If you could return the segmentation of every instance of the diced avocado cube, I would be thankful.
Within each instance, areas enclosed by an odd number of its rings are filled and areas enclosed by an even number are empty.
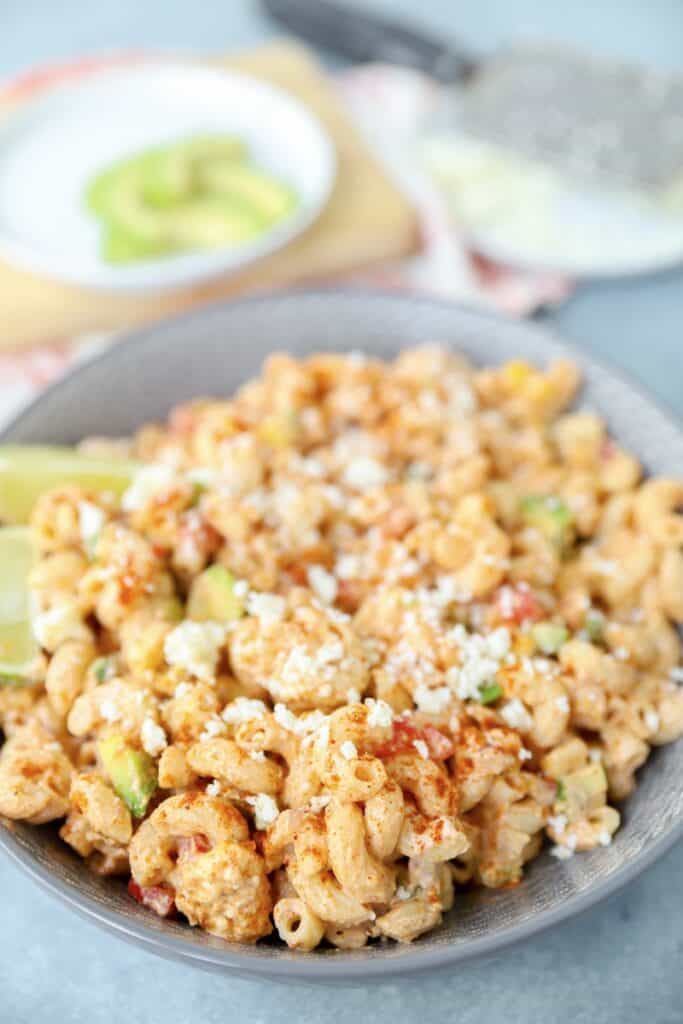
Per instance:
[[[562,812],[572,821],[579,819],[605,803],[607,790],[607,781],[604,769],[600,762],[591,762],[586,765],[564,776],[562,782],[564,789]]]
[[[522,499],[521,506],[522,521],[528,526],[537,529],[561,551],[566,550],[571,543],[573,535],[573,516],[568,504],[561,499],[554,496],[539,496],[531,495]]]
[[[487,705],[493,703],[502,697],[503,693],[502,687],[496,682],[494,682],[480,687],[479,693],[480,695],[480,704]]]
[[[187,614],[190,619],[200,621],[232,622],[241,617],[245,609],[243,598],[235,593],[235,578],[223,565],[215,564],[203,571],[192,583],[187,604]]]
[[[157,773],[155,763],[149,755],[130,746],[121,734],[110,734],[98,743],[98,751],[104,768],[118,794],[135,817],[140,818],[144,816],[149,801],[157,789]]]
[[[557,654],[559,650],[568,638],[568,630],[564,625],[551,622],[538,622],[532,628],[532,636],[538,650],[542,653],[548,655],[552,655]]]

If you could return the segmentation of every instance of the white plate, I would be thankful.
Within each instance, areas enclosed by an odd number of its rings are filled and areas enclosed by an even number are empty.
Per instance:
[[[63,86],[23,106],[0,124],[0,254],[15,265],[80,285],[109,289],[158,290],[193,283],[241,268],[285,244],[312,223],[326,203],[335,179],[336,157],[331,142],[315,118],[288,94],[245,75],[190,63],[144,62],[135,66],[92,73],[76,85]],[[261,237],[237,246],[195,252],[118,267],[107,264],[100,256],[100,225],[84,206],[85,189],[92,176],[112,162],[158,144],[176,141],[204,133],[234,133],[246,142],[256,164],[288,182],[299,194],[299,204],[288,218]]]
[[[471,246],[496,261],[535,271],[550,271],[580,277],[615,277],[664,269],[683,261],[683,217],[637,191],[575,184],[548,167],[450,129],[449,133],[436,131],[427,136],[421,147],[422,159],[441,189],[459,230]]]

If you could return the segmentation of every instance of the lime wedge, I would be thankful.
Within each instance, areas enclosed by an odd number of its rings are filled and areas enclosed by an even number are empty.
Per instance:
[[[119,496],[129,485],[138,467],[136,463],[126,460],[105,459],[80,453],[69,447],[42,446],[0,445],[0,521],[13,524],[27,522],[36,499],[46,490],[66,484],[76,484],[98,492],[110,491]]]
[[[31,628],[29,594],[27,580],[34,558],[29,529],[20,527],[0,527],[0,684],[20,684],[29,680],[33,666],[40,650]]]

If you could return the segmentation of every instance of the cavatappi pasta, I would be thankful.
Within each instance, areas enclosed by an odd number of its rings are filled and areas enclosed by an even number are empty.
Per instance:
[[[319,354],[302,361],[278,354],[229,401],[197,400],[173,410],[167,424],[145,426],[130,443],[90,440],[83,447],[145,463],[121,502],[69,486],[44,494],[33,509],[32,530],[41,556],[30,579],[46,672],[39,686],[1,691],[0,814],[35,824],[61,820],[61,837],[99,873],[125,876],[132,896],[163,916],[174,912],[227,941],[254,942],[275,930],[291,948],[310,951],[324,941],[348,950],[382,938],[406,942],[437,926],[464,886],[509,887],[545,845],[560,859],[610,843],[620,821],[616,804],[630,793],[653,745],[671,742],[683,732],[680,649],[676,625],[683,613],[683,482],[641,478],[641,466],[589,411],[567,412],[579,384],[575,366],[559,362],[543,372],[521,362],[480,370],[439,348],[423,348],[386,363],[356,355]]]

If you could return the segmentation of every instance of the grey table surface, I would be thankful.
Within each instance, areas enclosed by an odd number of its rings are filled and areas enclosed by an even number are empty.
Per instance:
[[[683,1018],[681,887],[683,848],[677,847],[626,890],[577,919],[497,957],[446,973],[369,988],[325,989],[274,986],[218,977],[161,961],[85,924],[38,889],[4,859],[0,860],[3,926],[0,932],[0,1021],[15,1024],[53,1021],[101,1024],[114,1020],[142,1024],[235,1021],[263,1024],[312,1022],[322,1016],[342,1024],[370,1016],[376,1023],[451,1020],[464,1024],[477,1022],[602,1024],[606,1022],[668,1024]],[[275,33],[255,4],[244,0],[155,0],[90,3],[85,0],[0,0],[0,75],[7,75],[44,61],[121,48],[142,46],[219,50],[254,43]],[[415,17],[482,53],[519,33],[546,34],[669,69],[683,67],[683,4],[678,0],[579,0],[569,5],[536,0],[480,0],[475,4],[445,0],[375,0],[373,6]],[[683,392],[679,375],[683,337],[683,269],[649,277],[586,285],[550,319],[569,339],[625,367],[682,414]]]

